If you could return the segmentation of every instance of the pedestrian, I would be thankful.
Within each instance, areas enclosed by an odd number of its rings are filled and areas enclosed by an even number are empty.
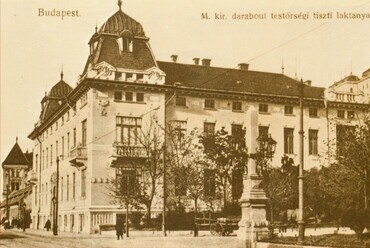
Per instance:
[[[51,228],[51,223],[49,219],[48,219],[45,224],[44,229],[45,227],[48,232]]]
[[[194,237],[198,237],[198,226],[196,222],[194,222]]]
[[[123,223],[121,218],[118,218],[116,222],[116,227],[115,225],[116,230],[117,240],[121,239],[119,238],[123,239]]]

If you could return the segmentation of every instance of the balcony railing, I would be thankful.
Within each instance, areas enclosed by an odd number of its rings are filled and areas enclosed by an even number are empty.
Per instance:
[[[119,157],[138,158],[145,158],[147,157],[147,153],[144,147],[132,146],[125,145],[116,143],[113,144],[113,145],[115,149],[115,156]]]
[[[70,151],[70,157],[73,159],[87,159],[87,149],[86,147],[78,146],[76,147],[72,147]]]

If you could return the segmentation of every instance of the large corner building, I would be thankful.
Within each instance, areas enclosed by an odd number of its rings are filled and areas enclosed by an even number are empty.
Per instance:
[[[121,174],[139,177],[144,177],[140,165],[147,156],[135,138],[136,129],[145,128],[153,117],[159,125],[165,126],[169,122],[175,123],[178,129],[185,132],[197,128],[209,132],[214,132],[224,127],[231,134],[245,127],[248,122],[246,111],[251,105],[259,110],[259,129],[261,135],[271,134],[277,142],[276,154],[272,163],[279,166],[282,155],[286,154],[291,157],[298,163],[298,147],[300,82],[283,74],[254,71],[250,71],[247,64],[240,64],[238,69],[219,68],[211,66],[211,60],[195,58],[191,64],[177,64],[176,56],[172,56],[172,61],[166,62],[157,61],[142,25],[119,9],[92,36],[88,43],[90,52],[81,77],[74,88],[65,82],[62,73],[60,79],[42,100],[40,117],[29,136],[34,142],[33,157],[32,224],[32,228],[43,228],[45,221],[53,219],[54,210],[53,197],[58,196],[58,227],[60,231],[91,233],[97,232],[100,224],[114,224],[117,217],[125,213],[125,209],[112,203],[108,190],[111,179]],[[322,155],[328,152],[327,142],[330,130],[328,126],[328,106],[332,106],[331,115],[339,109],[351,114],[361,114],[369,105],[350,101],[334,99],[327,105],[325,99],[325,89],[312,86],[306,81],[304,92],[305,162],[307,168],[321,165]],[[153,214],[160,213],[162,204],[161,187],[158,187],[159,191],[152,204]],[[59,187],[57,187],[57,156],[59,160]],[[235,181],[240,180],[241,176],[235,176]]]

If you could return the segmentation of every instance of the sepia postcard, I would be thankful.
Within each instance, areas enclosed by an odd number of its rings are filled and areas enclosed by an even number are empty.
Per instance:
[[[370,85],[370,0],[335,1],[283,0],[279,1],[225,0],[0,0],[1,19],[0,88],[1,99],[0,124],[1,147],[0,202],[1,224],[0,247],[118,247],[122,245],[133,247],[274,247],[272,243],[293,243],[322,246],[340,247],[340,240],[326,238],[328,234],[344,235],[349,247],[367,247],[370,243],[369,233],[370,213],[369,123]],[[351,220],[362,227],[361,232],[354,231]]]

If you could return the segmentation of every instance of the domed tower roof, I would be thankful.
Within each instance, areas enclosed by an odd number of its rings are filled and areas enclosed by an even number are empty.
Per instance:
[[[70,93],[73,89],[70,85],[67,84],[64,80],[60,80],[57,84],[53,86],[48,95],[50,97],[58,98],[63,97],[64,97]]]
[[[117,35],[121,35],[123,31],[128,31],[132,34],[130,35],[141,37],[145,37],[145,33],[141,24],[123,12],[120,9],[103,24],[99,31],[99,33],[105,33]]]
[[[40,115],[40,119],[42,120],[46,120],[47,119],[54,114],[54,113],[59,107],[62,101],[64,101],[67,96],[73,89],[71,86],[66,83],[63,79],[63,72],[61,72],[61,78],[59,82],[54,85],[47,95],[43,98],[41,102],[42,104],[42,110]]]

